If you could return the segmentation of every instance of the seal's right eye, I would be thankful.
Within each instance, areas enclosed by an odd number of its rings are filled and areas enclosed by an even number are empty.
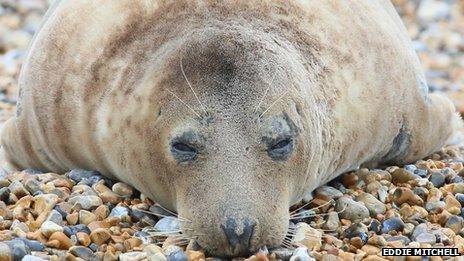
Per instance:
[[[190,161],[195,159],[198,153],[196,149],[192,146],[182,142],[175,142],[171,144],[171,152],[174,158],[180,162]]]

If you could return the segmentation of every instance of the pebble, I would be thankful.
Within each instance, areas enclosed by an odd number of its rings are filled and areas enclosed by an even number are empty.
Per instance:
[[[53,209],[48,216],[46,220],[46,221],[50,221],[61,226],[63,225],[63,216],[57,211]]]
[[[425,243],[433,245],[436,243],[436,236],[433,234],[425,232],[426,233],[422,233],[415,237],[415,241],[419,243]]]
[[[369,218],[369,211],[362,202],[357,202],[348,197],[343,197],[339,198],[336,203],[335,210],[340,213],[339,215],[341,218],[350,220],[354,222],[355,221],[360,221],[364,219]]]
[[[6,261],[13,260],[13,254],[10,249],[8,245],[2,242],[0,242],[0,260],[4,260]]]
[[[315,192],[316,195],[321,195],[331,199],[337,199],[343,196],[343,193],[338,190],[337,189],[330,186],[328,186],[324,185],[316,189]]]
[[[308,254],[308,249],[305,247],[298,247],[294,252],[290,259],[290,261],[314,261],[317,259],[315,259]]]
[[[110,211],[109,217],[117,217],[122,220],[127,220],[129,217],[129,209],[126,207],[118,206],[114,208]]]
[[[73,206],[78,204],[80,207],[86,210],[90,210],[96,208],[101,205],[103,204],[103,202],[101,198],[97,196],[89,195],[87,196],[75,196],[69,199],[68,202]]]
[[[80,210],[79,213],[79,223],[86,225],[90,224],[90,223],[95,221],[97,220],[97,216],[93,213],[89,211],[84,210]]]
[[[420,177],[411,172],[405,169],[400,168],[391,173],[392,181],[395,184],[399,184],[406,183],[409,181],[414,180],[419,178]]]
[[[94,254],[92,250],[86,247],[82,246],[74,246],[69,249],[69,251],[70,253],[77,257],[79,257],[83,259],[84,260],[90,260],[93,258]]]
[[[176,231],[180,230],[180,223],[178,219],[174,217],[164,217],[158,221],[154,227],[155,230],[159,232],[165,232]]]
[[[94,176],[101,176],[99,172],[95,171],[89,171],[78,169],[76,169],[71,171],[67,174],[70,179],[77,183],[81,182],[84,179],[89,179],[93,177]]]
[[[55,232],[49,237],[49,241],[51,241],[55,240],[59,243],[57,248],[63,249],[64,250],[68,250],[72,245],[72,243],[70,239],[62,232]]]
[[[98,228],[96,229],[90,233],[90,237],[92,241],[93,242],[98,245],[101,245],[106,242],[111,238],[111,235],[107,229],[102,228]]]
[[[384,234],[391,232],[389,231],[394,231],[401,232],[404,228],[405,225],[401,218],[395,217],[382,221],[382,228],[381,232]]]
[[[126,253],[119,255],[119,260],[122,261],[139,261],[143,260],[147,258],[147,254],[144,252],[130,252]]]
[[[321,243],[322,239],[322,232],[319,231],[313,228],[309,225],[306,223],[301,222],[296,225],[296,230],[295,235],[292,240],[296,243],[304,246],[311,250],[319,250],[322,245]]]
[[[348,229],[344,230],[344,237],[350,239],[357,237],[359,237],[362,241],[363,244],[367,243],[368,239],[368,236],[366,228],[362,224],[358,223],[353,223]]]
[[[374,217],[379,214],[384,214],[386,211],[386,206],[376,198],[372,195],[368,193],[363,193],[357,197],[357,200],[364,203],[365,207],[369,210],[371,217]]]
[[[57,232],[63,232],[63,227],[51,221],[45,221],[41,226],[41,231],[44,236],[48,237],[54,233]]]
[[[172,252],[167,256],[167,260],[170,261],[188,261],[188,256],[180,249],[177,250]]]
[[[435,186],[434,187],[438,188],[442,187],[445,183],[445,176],[442,174],[438,172],[435,172],[431,174],[430,179],[429,177],[431,183]]]
[[[122,197],[131,197],[133,193],[133,188],[126,184],[121,182],[120,182],[113,184],[112,190],[113,192]]]
[[[459,216],[453,215],[447,221],[445,225],[445,227],[450,228],[454,233],[458,234],[463,228],[464,224],[464,220],[463,218]]]

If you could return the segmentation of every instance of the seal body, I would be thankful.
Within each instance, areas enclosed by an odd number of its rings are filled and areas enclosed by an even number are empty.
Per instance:
[[[403,164],[417,160],[441,148],[452,133],[451,123],[455,118],[452,103],[442,96],[428,93],[423,72],[404,27],[390,2],[386,0],[332,0],[320,1],[248,0],[228,1],[206,0],[113,0],[62,0],[56,2],[34,39],[20,77],[20,97],[16,117],[5,124],[1,140],[8,160],[15,168],[34,168],[61,173],[76,168],[97,170],[105,175],[128,183],[164,206],[177,211],[184,221],[182,230],[213,255],[236,256],[253,251],[264,245],[277,246],[288,233],[289,208],[311,190],[345,172],[364,165],[371,166],[390,163]]]

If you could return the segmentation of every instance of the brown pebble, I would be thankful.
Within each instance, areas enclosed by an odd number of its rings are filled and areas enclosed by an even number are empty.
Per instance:
[[[205,260],[205,256],[203,252],[199,251],[196,251],[188,250],[186,253],[188,257],[189,261],[196,261]],[[262,257],[257,260],[263,260]]]
[[[342,182],[344,186],[349,187],[356,185],[358,180],[358,175],[357,177],[356,173],[352,172],[353,173],[347,173],[342,175]]]
[[[124,246],[126,250],[132,250],[134,248],[139,246],[143,243],[141,239],[134,237],[127,239],[124,242]]]
[[[118,195],[112,191],[110,190],[111,191],[106,191],[100,194],[99,195],[102,200],[104,203],[108,203],[115,204],[115,205],[121,202],[122,200],[122,198]]]
[[[89,211],[85,210],[80,210],[79,213],[79,223],[86,225],[90,224],[92,222],[96,221],[97,218],[95,214]]]
[[[111,235],[107,229],[102,228],[98,228],[91,232],[90,237],[92,241],[93,242],[98,245],[101,245],[111,238]]]
[[[391,173],[392,178],[392,182],[395,184],[401,184],[406,183],[411,180],[417,179],[420,177],[402,168],[400,168]]]
[[[358,249],[361,249],[363,245],[362,239],[359,237],[354,237],[350,239],[350,243]]]
[[[87,234],[83,232],[77,232],[76,235],[78,241],[81,245],[85,246],[89,246],[91,242],[91,240],[88,234]]]
[[[69,225],[76,225],[78,222],[79,217],[79,213],[77,212],[75,212],[66,216],[66,219]]]
[[[94,212],[98,221],[104,220],[108,216],[110,212],[108,206],[104,205],[102,205],[98,207],[97,208]]]
[[[419,196],[414,194],[411,189],[403,187],[399,187],[394,191],[393,196],[393,201],[399,206],[404,203],[407,203],[411,205],[422,205],[423,201]]]
[[[57,248],[65,250],[69,249],[72,245],[72,243],[70,239],[62,232],[56,232],[52,234],[49,239],[49,243],[51,241],[57,240],[59,242],[59,246],[55,248]]]

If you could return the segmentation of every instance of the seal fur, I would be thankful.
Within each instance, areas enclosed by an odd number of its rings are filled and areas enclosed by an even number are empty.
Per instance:
[[[182,230],[212,254],[227,257],[247,254],[264,245],[278,246],[288,231],[289,207],[313,189],[343,173],[360,167],[390,163],[403,164],[420,159],[439,149],[452,134],[451,121],[459,121],[449,100],[437,94],[428,94],[424,74],[403,25],[390,2],[386,0],[333,0],[321,1],[247,0],[229,1],[207,0],[154,0],[82,1],[60,0],[55,6],[34,39],[20,77],[20,97],[16,117],[6,123],[1,137],[8,162],[16,168],[34,168],[61,173],[75,168],[94,169],[109,177],[129,183],[148,196],[190,221],[182,224]]]

